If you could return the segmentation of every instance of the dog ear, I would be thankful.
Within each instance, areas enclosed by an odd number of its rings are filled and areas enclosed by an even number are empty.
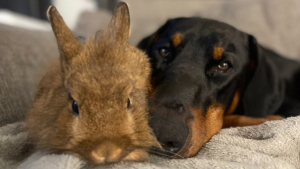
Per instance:
[[[176,19],[171,19],[169,20],[154,33],[153,34],[146,37],[139,42],[137,46],[138,48],[148,53],[151,48],[153,45],[159,38],[162,34],[162,33],[166,32],[166,28],[167,30],[172,22],[173,23]]]
[[[150,46],[150,42],[154,43],[152,42],[153,40],[153,36],[156,34],[153,34],[144,38],[138,43],[137,47],[142,50],[146,52],[149,46]]]
[[[275,114],[281,104],[282,104],[284,96],[284,86],[283,81],[278,77],[279,73],[275,66],[269,59],[267,55],[267,50],[258,44],[256,40],[253,36],[249,35],[248,37],[249,45],[249,54],[250,64],[248,70],[248,74],[247,85],[244,93],[242,102],[245,114],[245,115],[257,117],[264,117],[271,114]]]
[[[50,6],[48,9],[47,14],[48,19],[52,27],[54,34],[56,38],[61,58],[63,64],[67,63],[71,58],[79,54],[79,53],[81,49],[81,45],[79,41],[78,41],[76,37],[68,27],[61,16],[57,10],[54,6]]]

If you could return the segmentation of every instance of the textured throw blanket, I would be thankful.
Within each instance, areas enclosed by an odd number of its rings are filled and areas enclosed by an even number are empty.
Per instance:
[[[204,146],[196,157],[187,159],[167,159],[155,156],[151,156],[150,162],[137,163],[131,162],[123,162],[107,166],[95,167],[97,169],[107,168],[112,169],[124,169],[128,168],[141,169],[157,169],[168,168],[173,169],[178,168],[186,168],[190,169],[197,168],[247,168],[251,169],[255,168],[286,169],[293,169],[300,168],[300,116],[277,121],[271,121],[257,126],[223,129],[208,142]],[[31,153],[32,147],[26,140],[25,124],[21,122],[10,124],[0,128],[0,169],[11,169],[15,168],[26,169],[42,168],[45,169],[89,169],[94,167],[88,165],[83,161],[71,155],[49,155],[39,152]]]

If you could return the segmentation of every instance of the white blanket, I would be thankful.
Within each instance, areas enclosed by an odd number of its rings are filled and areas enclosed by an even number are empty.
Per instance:
[[[155,156],[151,156],[150,162],[135,163],[133,162],[123,162],[107,166],[95,167],[98,169],[106,168],[113,169],[124,169],[128,168],[141,169],[160,169],[165,168],[176,169],[189,168],[187,169],[200,168],[230,168],[234,169],[239,168],[251,169],[255,168],[286,169],[293,169],[300,168],[300,116],[277,121],[272,121],[256,126],[231,128],[227,129],[223,129],[208,142],[204,146],[196,157],[185,159],[167,159]],[[21,122],[5,126],[0,129],[0,168],[15,168],[20,164],[19,169],[31,169],[35,168],[52,169],[58,168],[61,169],[79,169],[83,168],[88,169],[93,168],[78,158],[70,155],[48,155],[41,152],[33,153],[29,158],[31,147],[26,141],[26,137],[25,124]]]

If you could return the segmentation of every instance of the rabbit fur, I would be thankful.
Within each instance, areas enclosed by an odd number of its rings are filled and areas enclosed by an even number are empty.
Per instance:
[[[47,14],[57,41],[58,47],[60,54],[60,61],[51,66],[39,84],[32,109],[29,111],[27,119],[28,136],[36,146],[36,149],[40,149],[50,153],[64,153],[73,154],[94,164],[103,164],[121,161],[121,160],[134,161],[143,161],[148,159],[148,155],[147,150],[151,147],[160,147],[151,129],[148,125],[148,113],[146,95],[149,90],[150,64],[146,55],[136,48],[128,44],[130,25],[129,11],[126,3],[120,1],[107,29],[93,37],[87,39],[84,44],[80,43],[67,26],[55,7],[49,7]],[[78,115],[72,113],[72,105],[75,101],[78,108]]]

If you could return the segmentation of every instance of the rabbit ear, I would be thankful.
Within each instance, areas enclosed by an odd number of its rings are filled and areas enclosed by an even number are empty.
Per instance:
[[[61,16],[57,10],[54,6],[50,6],[48,9],[47,14],[48,19],[52,27],[54,33],[57,40],[59,51],[63,61],[64,60],[67,61],[73,57],[79,54],[81,48],[81,44],[80,43],[75,36],[68,27]]]
[[[124,2],[119,2],[115,11],[114,15],[111,20],[109,24],[108,30],[111,36],[118,42],[122,43],[126,43],[127,42],[129,38],[130,26],[130,19],[129,10],[127,4]]]

